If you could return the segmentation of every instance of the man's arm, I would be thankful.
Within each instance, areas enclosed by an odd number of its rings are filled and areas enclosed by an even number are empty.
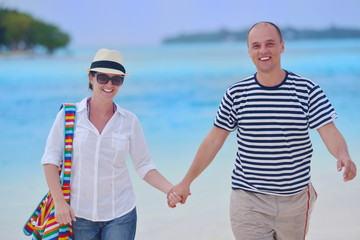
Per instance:
[[[182,181],[171,190],[172,193],[176,193],[182,197],[181,203],[184,204],[187,198],[190,194],[190,186],[193,181],[206,169],[213,160],[218,152],[221,148],[228,136],[230,132],[214,126],[206,137],[201,144],[193,161],[187,173]],[[172,198],[168,194],[168,198]]]
[[[348,150],[346,142],[342,135],[336,127],[334,123],[332,122],[319,128],[318,131],[329,152],[337,159],[337,168],[339,172],[345,167],[343,174],[344,181],[348,181],[353,179],[356,175],[356,167],[355,163],[351,159]]]

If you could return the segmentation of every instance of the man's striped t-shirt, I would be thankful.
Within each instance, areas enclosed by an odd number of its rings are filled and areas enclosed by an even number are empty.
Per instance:
[[[336,112],[320,87],[312,81],[290,72],[286,72],[286,77],[280,85],[273,87],[265,87],[259,84],[256,78],[256,74],[230,86],[224,95],[218,110],[214,125],[228,131],[233,131],[237,128],[237,136],[238,150],[232,177],[232,188],[259,193],[275,195],[292,195],[298,193],[308,185],[310,180],[310,164],[312,156],[312,147],[308,129],[317,129],[337,118]]]

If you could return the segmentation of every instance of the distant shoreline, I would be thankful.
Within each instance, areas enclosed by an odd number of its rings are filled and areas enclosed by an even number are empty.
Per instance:
[[[32,58],[38,56],[38,54],[33,52],[27,51],[0,51],[0,59],[23,59]]]
[[[38,49],[18,50],[0,50],[0,58],[26,58],[45,57],[52,57],[59,54],[60,53],[70,53],[69,48],[60,48],[56,50],[52,53],[48,53],[48,52],[43,50],[43,49],[38,48]]]
[[[3,51],[5,50],[0,50],[0,59],[14,59],[27,58],[46,57],[51,57],[55,55],[56,55],[59,50],[56,50],[54,53],[50,54],[48,52],[40,50],[9,50]]]
[[[226,29],[222,29],[215,32],[192,33],[184,34],[180,34],[176,36],[170,37],[165,38],[162,42],[163,44],[184,43],[195,43],[228,42],[235,42],[246,41],[248,30],[236,31],[231,31]],[[305,40],[328,39],[355,39],[360,38],[360,29],[341,28],[335,27],[320,30],[306,29],[299,30],[294,28],[289,27],[282,30],[283,38],[286,40]]]

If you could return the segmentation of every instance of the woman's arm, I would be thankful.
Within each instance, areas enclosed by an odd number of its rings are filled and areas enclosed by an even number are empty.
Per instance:
[[[177,203],[178,203],[183,199],[175,192],[170,193],[170,191],[173,187],[173,184],[172,184],[159,172],[155,169],[151,169],[145,176],[144,179],[147,183],[166,194],[171,194],[171,199],[168,198],[168,206],[172,208],[175,208]]]
[[[166,194],[172,189],[173,185],[159,172],[155,169],[154,169],[152,170],[151,170],[145,175],[144,180],[149,184],[162,192]]]
[[[44,164],[44,170],[47,183],[54,201],[55,209],[55,217],[57,221],[61,224],[68,224],[72,222],[70,221],[76,221],[74,213],[72,209],[69,205],[64,198],[61,187],[59,175],[57,166],[52,164]]]

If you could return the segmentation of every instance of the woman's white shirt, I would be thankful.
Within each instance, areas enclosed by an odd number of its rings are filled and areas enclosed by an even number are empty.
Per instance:
[[[135,206],[135,196],[132,185],[126,162],[127,157],[129,154],[137,174],[143,179],[147,172],[156,168],[151,160],[149,152],[140,122],[134,114],[116,105],[116,111],[100,134],[94,125],[88,120],[87,103],[87,99],[83,99],[80,103],[77,103],[76,122],[73,146],[73,156],[71,176],[71,205],[74,211],[76,217],[79,217],[94,221],[108,221],[124,215],[132,210]],[[41,161],[42,164],[53,164],[59,166],[63,158],[64,140],[64,110],[61,110],[57,115],[47,140],[44,154]]]

